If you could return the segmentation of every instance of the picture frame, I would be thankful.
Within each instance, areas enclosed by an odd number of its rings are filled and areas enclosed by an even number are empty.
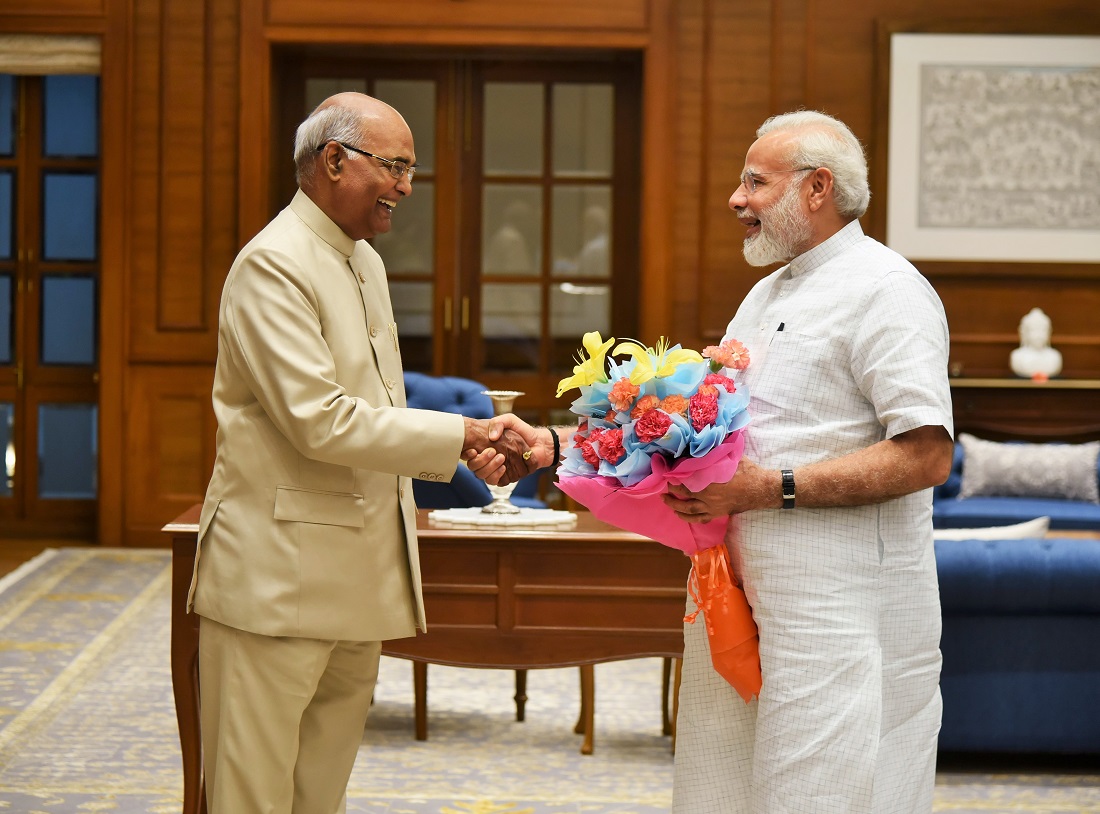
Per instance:
[[[888,32],[886,244],[911,260],[1088,263],[1100,262],[1100,187],[1096,174],[1100,161],[1100,36],[896,31]]]

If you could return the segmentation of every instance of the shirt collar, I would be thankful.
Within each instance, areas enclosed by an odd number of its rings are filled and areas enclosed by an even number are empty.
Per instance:
[[[354,250],[356,242],[346,235],[317,205],[305,192],[299,189],[290,203],[290,209],[321,239],[347,258],[351,256]]]
[[[821,243],[793,259],[789,265],[789,271],[792,276],[798,276],[823,265],[849,248],[864,237],[863,231],[858,219],[850,222],[837,232]]]

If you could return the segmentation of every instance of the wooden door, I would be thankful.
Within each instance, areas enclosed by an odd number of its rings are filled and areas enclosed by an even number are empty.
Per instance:
[[[639,244],[640,66],[635,57],[604,53],[552,58],[529,54],[431,55],[393,60],[345,49],[336,55],[298,49],[276,54],[277,143],[290,145],[296,125],[326,96],[345,89],[367,93],[389,102],[405,116],[414,134],[418,164],[413,195],[398,206],[392,231],[372,241],[386,262],[406,369],[473,378],[491,387],[524,391],[515,409],[535,421],[564,420],[568,404],[555,401],[556,382],[570,372],[584,332],[598,330],[605,336],[633,336],[637,325]],[[274,168],[272,213],[285,204],[295,191],[289,147]]]

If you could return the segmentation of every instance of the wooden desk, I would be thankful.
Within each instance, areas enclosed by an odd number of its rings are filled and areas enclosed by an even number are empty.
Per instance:
[[[418,515],[418,536],[429,633],[384,643],[383,654],[413,659],[418,664],[434,663],[470,667],[521,669],[571,666],[638,657],[682,657],[685,584],[690,562],[684,555],[645,538],[613,528],[581,511],[576,526],[567,530],[528,529],[506,530],[436,528],[430,525],[426,510]],[[200,506],[196,506],[162,529],[172,538],[172,675],[184,770],[184,814],[206,812],[199,734],[197,650],[198,618],[184,612],[193,567]],[[417,718],[426,717],[423,687],[418,687]],[[586,738],[592,737],[591,704],[586,715]]]

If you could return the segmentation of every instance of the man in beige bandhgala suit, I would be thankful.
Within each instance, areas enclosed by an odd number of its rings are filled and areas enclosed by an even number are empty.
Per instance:
[[[507,459],[490,448],[490,426],[458,415],[405,408],[402,366],[383,262],[365,239],[389,230],[392,209],[412,191],[413,138],[403,118],[389,106],[361,94],[341,94],[324,102],[299,128],[294,151],[300,188],[291,203],[240,252],[226,280],[220,308],[219,351],[212,398],[218,423],[216,462],[200,517],[199,542],[189,604],[200,617],[201,722],[207,797],[212,814],[280,813],[333,814],[344,810],[344,795],[372,698],[382,641],[426,630],[415,533],[415,513],[410,479],[449,480],[465,449],[485,450],[475,468],[505,482],[526,473],[522,442],[511,432],[493,444],[510,450]]]

